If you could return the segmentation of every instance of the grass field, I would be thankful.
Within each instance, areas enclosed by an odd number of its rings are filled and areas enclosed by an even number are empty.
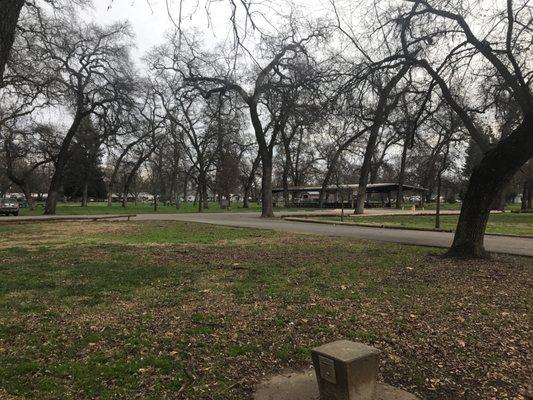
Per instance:
[[[533,213],[502,213],[500,214],[491,214],[487,227],[486,233],[533,236]],[[352,222],[368,224],[373,224],[386,227],[400,227],[427,228],[431,229],[435,227],[435,216],[399,216],[392,215],[388,216],[369,216],[361,217],[351,216],[343,218],[345,222]],[[458,215],[441,215],[441,229],[455,230],[458,219]],[[333,221],[340,221],[340,217],[321,217],[319,218]]]
[[[127,207],[123,207],[118,203],[114,203],[110,206],[102,202],[94,202],[85,207],[81,207],[79,203],[59,203],[57,209],[57,215],[91,215],[114,214],[139,214],[154,213],[153,204],[147,203],[139,203],[136,205],[132,203],[128,203]],[[257,203],[250,203],[250,208],[243,208],[241,203],[233,203],[229,209],[222,209],[218,203],[212,201],[209,208],[203,210],[206,212],[261,212],[261,205]],[[158,205],[157,213],[190,213],[199,211],[197,206],[189,202],[181,205],[179,209],[173,206]],[[42,215],[44,210],[42,202],[32,212],[28,209],[21,209],[21,215]],[[274,210],[303,210],[300,208],[290,209],[278,207]]]
[[[57,207],[57,215],[95,215],[118,214],[136,214],[159,213],[165,214],[180,213],[190,213],[198,211],[198,207],[190,202],[181,204],[179,209],[173,206],[158,205],[157,211],[154,211],[153,204],[147,203],[128,203],[127,207],[122,207],[120,203],[112,203],[112,206],[108,206],[106,202],[95,202],[89,203],[87,207],[81,207],[79,202],[73,203],[59,203]],[[257,203],[250,203],[250,208],[243,208],[241,203],[233,203],[229,209],[221,209],[220,205],[216,202],[212,202],[209,207],[204,212],[261,212],[261,205]],[[33,211],[26,209],[21,209],[21,215],[25,216],[42,215],[44,210],[44,203],[40,202]],[[316,211],[316,208],[285,208],[278,206],[274,211]],[[460,210],[461,203],[450,204],[445,202],[442,206],[442,210]],[[435,204],[431,203],[424,206],[427,210],[435,210]],[[512,204],[507,207],[510,210],[519,208],[519,205]],[[411,206],[406,205],[406,210]]]
[[[0,399],[226,399],[235,400],[250,399],[253,385],[267,374],[309,366],[309,348],[341,338],[358,340],[383,350],[380,375],[388,383],[403,387],[428,399],[484,399],[527,398],[533,362],[530,337],[532,302],[532,259],[502,256],[478,262],[441,259],[442,250],[415,247],[172,222],[75,222],[59,223],[0,225]]]

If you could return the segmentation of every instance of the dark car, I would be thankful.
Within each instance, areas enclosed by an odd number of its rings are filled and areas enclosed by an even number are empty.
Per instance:
[[[20,208],[18,203],[17,200],[13,199],[5,198],[0,198],[0,215],[4,214],[5,215],[9,215],[11,214],[17,216],[19,215],[19,210]]]

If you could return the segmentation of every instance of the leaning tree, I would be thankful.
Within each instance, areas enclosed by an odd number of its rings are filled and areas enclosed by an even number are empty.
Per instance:
[[[473,169],[465,196],[454,240],[448,254],[452,256],[477,257],[486,255],[483,243],[485,229],[492,206],[508,182],[533,155],[533,98],[531,87],[533,80],[532,63],[533,30],[531,26],[533,11],[525,0],[517,3],[507,0],[505,10],[489,9],[476,13],[464,3],[451,4],[447,1],[428,2],[423,0],[414,0],[412,6],[399,17],[395,16],[403,51],[401,57],[428,75],[445,100],[458,116],[471,137],[484,153],[481,161]],[[484,132],[480,116],[487,120],[494,114],[494,98],[479,94],[488,77],[499,80],[501,90],[518,106],[520,117],[495,140],[491,140]],[[463,78],[463,88],[468,88],[469,94],[451,87],[450,82],[457,77]],[[475,2],[472,7],[482,8],[482,2]]]

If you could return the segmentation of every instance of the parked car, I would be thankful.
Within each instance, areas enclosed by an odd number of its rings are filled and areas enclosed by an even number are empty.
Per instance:
[[[0,214],[6,215],[10,215],[11,214],[17,216],[19,215],[19,210],[20,208],[18,202],[14,199],[4,198],[0,198]]]

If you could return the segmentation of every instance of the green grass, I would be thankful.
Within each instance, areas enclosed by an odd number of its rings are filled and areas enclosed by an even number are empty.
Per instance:
[[[287,234],[277,232],[177,222],[83,222],[0,225],[0,399],[169,399],[173,398],[233,400],[250,398],[252,386],[266,375],[308,366],[311,347],[342,338],[361,341],[382,349],[381,375],[387,382],[407,389],[427,399],[457,399],[468,393],[468,399],[487,399],[497,390],[501,398],[513,398],[527,390],[532,355],[527,343],[532,306],[531,285],[532,259],[502,256],[480,262],[441,259],[442,250],[379,243]]]
[[[533,236],[533,214],[529,213],[496,213],[490,215],[486,231],[487,233],[498,234]],[[405,227],[430,229],[435,228],[435,216],[416,216],[418,215],[402,216],[389,215],[387,216],[369,216],[360,217],[352,216],[343,218],[345,222],[351,222],[369,224],[374,224],[378,226],[390,227]],[[458,215],[441,215],[441,229],[451,230],[454,231],[457,225]],[[334,221],[340,221],[340,217],[322,217],[320,218]]]
[[[451,203],[445,202],[441,204],[441,210],[460,210],[463,203],[459,202]],[[505,210],[513,211],[520,209],[521,205],[517,203],[509,203],[505,205]],[[424,203],[424,209],[429,210],[436,210],[436,205],[435,201],[430,203]],[[409,210],[414,203],[404,203],[404,209]],[[420,208],[417,202],[416,207],[418,211]]]
[[[153,204],[147,203],[137,203],[137,205],[128,202],[127,207],[123,207],[118,203],[114,203],[110,206],[103,202],[89,203],[87,207],[81,207],[79,203],[59,203],[57,207],[57,215],[95,215],[118,214],[137,214],[158,213],[165,214],[198,212],[198,206],[190,202],[182,204],[178,210],[173,206],[158,205],[157,211],[154,211]],[[261,212],[261,205],[257,203],[250,203],[250,208],[243,208],[241,203],[233,203],[229,209],[222,209],[218,203],[212,202],[209,207],[203,212]],[[33,211],[26,209],[21,209],[21,215],[25,216],[42,215],[44,211],[44,203],[39,203]],[[290,208],[276,207],[275,210],[282,211],[306,210],[301,208]]]

